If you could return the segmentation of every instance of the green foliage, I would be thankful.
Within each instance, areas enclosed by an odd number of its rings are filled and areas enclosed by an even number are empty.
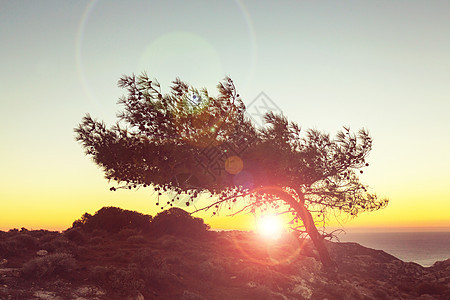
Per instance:
[[[177,236],[181,236],[198,237],[203,235],[209,230],[210,226],[204,223],[203,219],[199,218],[193,217],[187,212],[179,208],[171,208],[156,215],[152,221],[150,227],[152,234],[157,235],[162,235],[167,234]]]
[[[22,268],[22,275],[27,278],[33,278],[35,279],[52,277],[57,276],[66,276],[77,267],[75,259],[69,254],[65,253],[57,253],[55,254],[50,254],[46,256],[33,259],[24,264]]]
[[[149,230],[152,217],[149,215],[142,214],[138,212],[126,210],[116,207],[104,207],[92,215],[86,213],[78,220],[73,223],[73,228],[80,228],[88,232],[91,232],[95,230],[103,230],[109,233],[117,233],[124,229],[133,229],[140,230],[145,232]]]
[[[247,206],[249,211],[264,210],[269,206],[278,207],[283,200],[280,194],[269,191],[267,187],[281,189],[299,201],[304,201],[308,208],[316,212],[316,217],[320,218],[334,209],[353,215],[382,208],[388,203],[386,199],[378,199],[375,194],[368,192],[368,187],[361,183],[358,176],[367,165],[366,159],[372,147],[372,139],[364,128],[355,134],[345,127],[334,137],[314,129],[303,131],[296,123],[290,122],[283,116],[270,113],[265,116],[266,128],[258,129],[245,117],[245,107],[236,90],[233,81],[229,78],[218,84],[219,96],[214,98],[209,96],[206,90],[199,91],[178,79],[174,80],[170,94],[163,95],[159,84],[144,74],[137,76],[123,76],[119,81],[119,87],[125,88],[128,94],[118,101],[125,108],[118,114],[120,123],[108,129],[104,123],[96,121],[88,115],[76,129],[77,139],[97,164],[103,168],[107,179],[123,183],[122,188],[137,188],[152,185],[158,193],[172,192],[178,195],[185,193],[193,200],[203,191],[219,196],[215,209],[220,209],[224,203],[229,203],[244,195],[253,202]],[[226,150],[231,146],[244,146],[239,153],[245,167],[235,175],[225,170],[215,173],[211,170],[205,171],[205,165],[200,163],[205,147],[230,156],[235,154]],[[194,110],[188,103],[193,94],[200,103]],[[296,220],[301,221],[297,214]]]

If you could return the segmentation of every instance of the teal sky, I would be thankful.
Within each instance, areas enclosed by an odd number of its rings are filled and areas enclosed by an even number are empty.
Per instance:
[[[263,90],[289,119],[296,121],[304,128],[314,128],[334,133],[344,125],[368,128],[374,139],[374,148],[369,159],[371,165],[362,177],[377,192],[392,199],[386,210],[364,216],[350,224],[362,226],[450,227],[450,133],[450,1],[140,1],[0,1],[0,140],[0,229],[15,227],[45,227],[64,228],[86,211],[93,212],[105,205],[117,205],[154,214],[152,202],[148,193],[127,191],[111,194],[101,172],[83,153],[82,147],[74,141],[73,129],[87,112],[111,125],[119,108],[116,103],[122,92],[116,84],[121,75],[145,71],[159,80],[164,91],[169,91],[170,82],[177,76],[197,87],[206,87],[215,95],[215,86],[226,74],[232,77],[245,103],[249,104]]]

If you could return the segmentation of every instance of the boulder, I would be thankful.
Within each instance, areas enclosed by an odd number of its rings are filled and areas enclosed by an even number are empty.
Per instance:
[[[39,250],[35,253],[39,256],[46,256],[48,253],[48,251],[46,250]]]

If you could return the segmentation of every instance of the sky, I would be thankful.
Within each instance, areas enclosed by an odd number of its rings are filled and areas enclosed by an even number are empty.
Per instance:
[[[313,128],[334,134],[345,125],[354,129],[367,128],[375,141],[369,159],[370,166],[361,177],[377,194],[391,199],[387,208],[343,222],[344,228],[362,228],[368,230],[450,230],[450,117],[450,1],[120,1],[0,1],[0,230],[25,227],[29,229],[44,228],[58,230],[67,228],[85,212],[93,213],[104,206],[116,206],[155,215],[158,211],[149,190],[111,192],[102,172],[84,153],[83,149],[74,139],[74,129],[86,113],[111,125],[116,121],[117,99],[126,92],[117,87],[117,80],[125,74],[146,72],[161,83],[163,91],[168,92],[172,80],[178,77],[196,87],[204,87],[217,96],[215,85],[227,75],[231,77],[250,112],[266,103],[306,129]],[[213,217],[208,213],[200,215],[215,228],[248,229],[254,224],[253,216]]]

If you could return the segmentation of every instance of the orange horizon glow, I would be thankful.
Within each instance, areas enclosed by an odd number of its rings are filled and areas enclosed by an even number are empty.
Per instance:
[[[29,205],[27,209],[17,213],[14,206],[5,205],[0,213],[0,230],[5,231],[15,228],[19,229],[23,227],[29,230],[37,230],[41,229],[62,231],[70,227],[74,221],[78,219],[86,212],[93,214],[104,206],[115,206],[125,209],[136,211],[154,216],[161,211],[154,208],[155,204],[146,197],[135,199],[124,199],[123,195],[116,195],[111,196],[91,202],[90,209],[85,209],[74,205],[70,206],[55,201],[52,209],[40,206],[38,202]],[[327,228],[331,230],[338,228],[353,232],[384,232],[395,231],[399,232],[408,231],[421,232],[450,231],[450,222],[447,218],[447,213],[441,210],[440,218],[431,219],[427,218],[427,214],[410,215],[398,213],[394,210],[389,210],[389,205],[386,209],[370,213],[366,212],[355,218],[338,220],[330,218]],[[231,217],[227,211],[221,210],[218,216],[213,216],[211,211],[197,213],[192,216],[201,218],[215,230],[234,230],[253,231],[257,230],[258,219],[255,215],[242,213]],[[287,216],[284,216],[285,225],[289,221]]]

